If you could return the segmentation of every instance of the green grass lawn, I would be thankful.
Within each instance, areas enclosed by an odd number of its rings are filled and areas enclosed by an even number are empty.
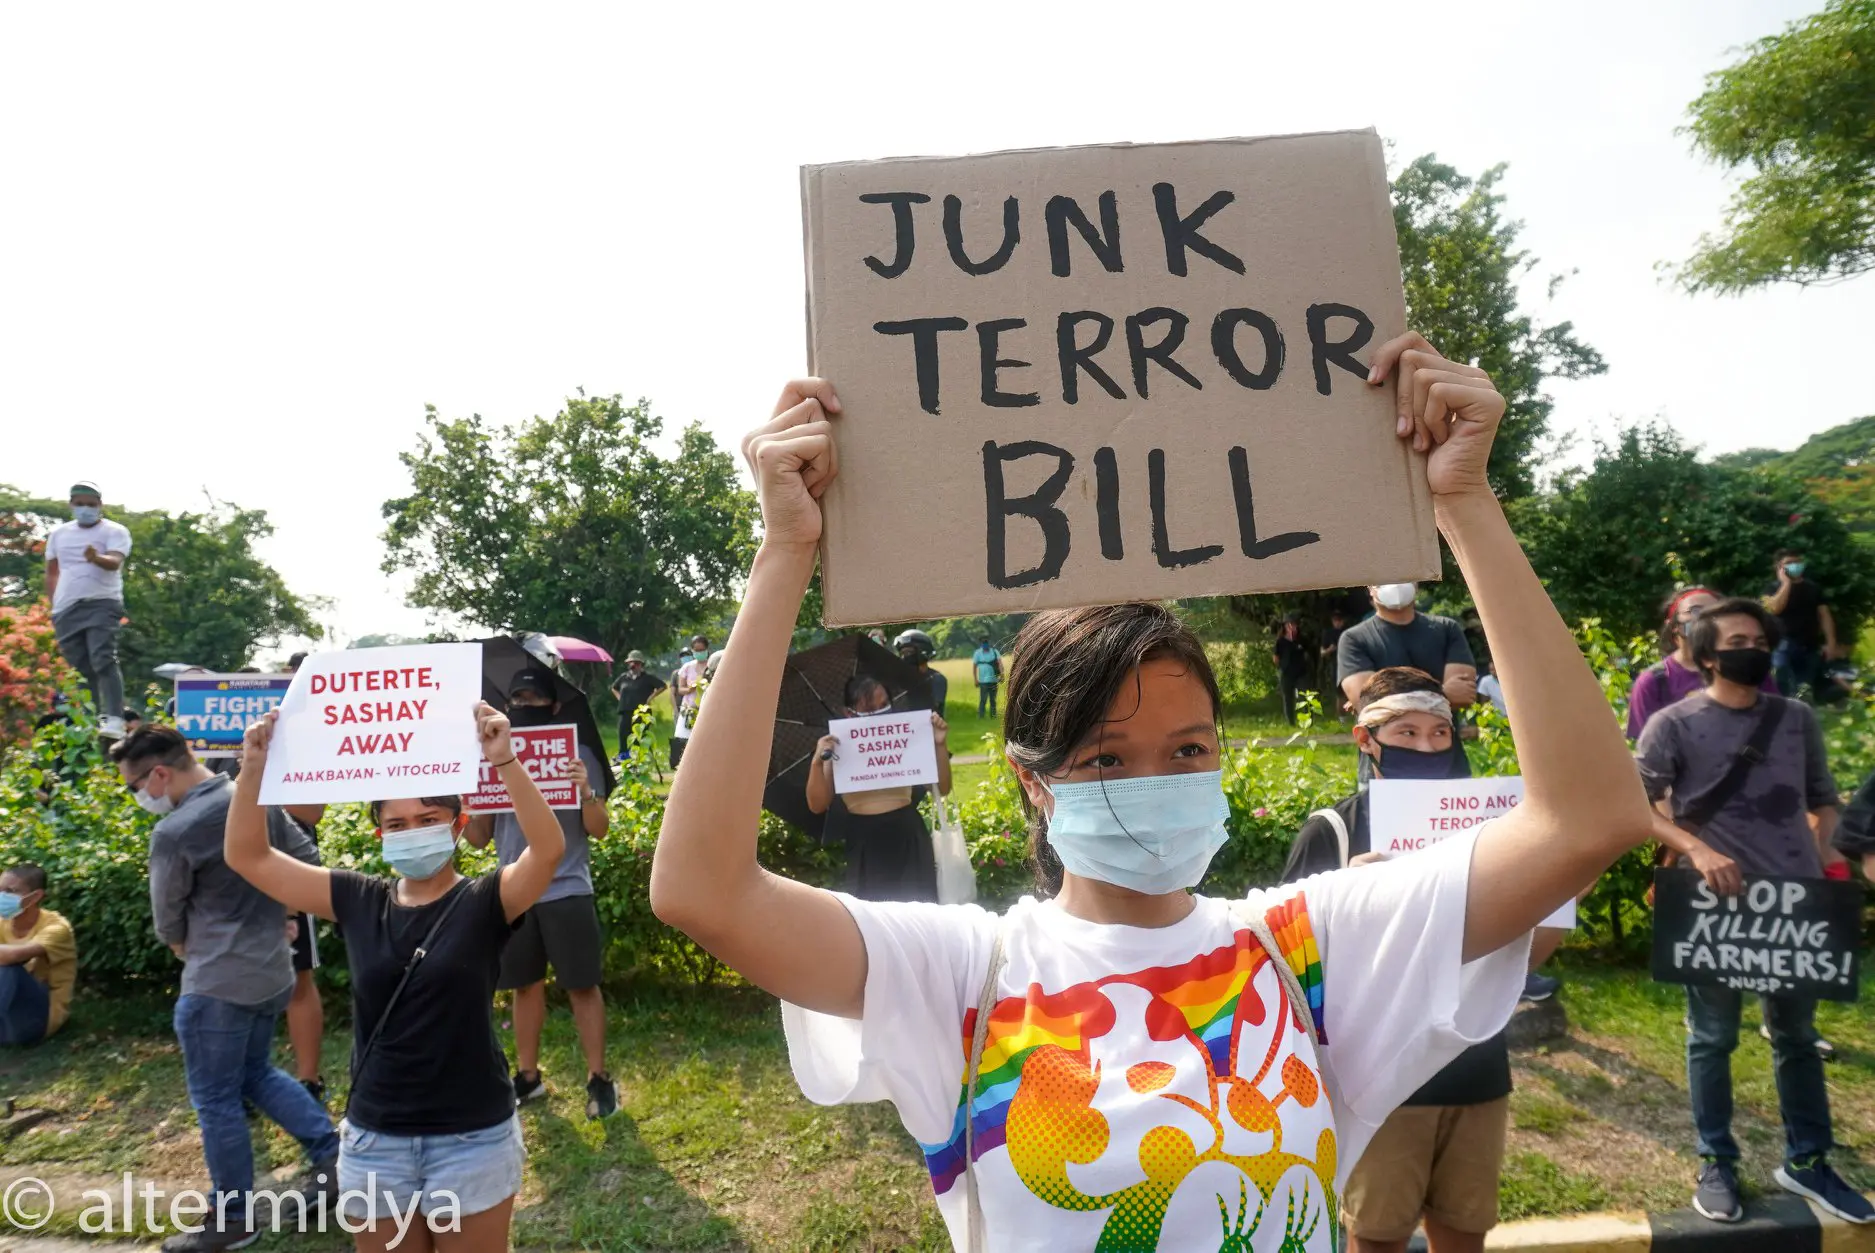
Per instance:
[[[621,1089],[622,1113],[601,1125],[585,1121],[575,1040],[563,1008],[550,1015],[544,1064],[553,1096],[523,1112],[530,1162],[514,1230],[517,1247],[622,1250],[943,1249],[945,1244],[919,1154],[888,1106],[823,1109],[804,1102],[791,1082],[774,999],[745,988],[614,988],[609,1056]],[[1681,993],[1582,954],[1564,954],[1564,997],[1574,1027],[1569,1038],[1543,1051],[1515,1055],[1517,1089],[1502,1195],[1506,1219],[1605,1208],[1671,1208],[1685,1204],[1694,1164],[1681,1057]],[[81,999],[71,1025],[50,1043],[6,1057],[7,1091],[24,1105],[51,1108],[55,1116],[0,1147],[0,1177],[43,1176],[68,1200],[129,1170],[173,1188],[200,1185],[204,1171],[164,1000],[140,996]],[[1827,1006],[1819,1023],[1842,1057],[1828,1068],[1843,1173],[1861,1187],[1875,1186],[1875,1024],[1857,1006]],[[1739,1133],[1748,1183],[1766,1191],[1781,1143],[1767,1044],[1756,1036],[1756,1010],[1750,1010],[1736,1062]],[[260,1160],[282,1171],[294,1164],[295,1145],[264,1121],[254,1136]],[[327,1038],[326,1073],[341,1076],[350,1034],[339,1024]],[[48,1231],[76,1235],[70,1203]],[[303,1242],[312,1249],[347,1247],[337,1233]]]

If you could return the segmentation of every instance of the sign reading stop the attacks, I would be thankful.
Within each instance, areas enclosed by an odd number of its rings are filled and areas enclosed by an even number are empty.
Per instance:
[[[532,778],[551,807],[558,809],[579,809],[578,790],[572,778],[572,764],[578,760],[577,730],[573,724],[559,724],[511,731],[511,743],[517,760]],[[507,786],[496,769],[485,760],[481,763],[476,790],[464,798],[466,810],[473,814],[511,812],[514,808]]]

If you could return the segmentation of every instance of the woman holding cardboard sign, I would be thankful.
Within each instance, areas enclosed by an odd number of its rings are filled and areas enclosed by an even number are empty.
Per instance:
[[[349,957],[356,1037],[336,1185],[325,1189],[345,1202],[347,1222],[370,1224],[355,1236],[358,1249],[504,1251],[525,1159],[505,1055],[494,1032],[492,1005],[503,949],[518,919],[545,893],[565,848],[560,823],[512,749],[507,718],[483,701],[473,711],[484,753],[508,789],[528,847],[515,862],[492,874],[465,879],[452,860],[466,818],[458,796],[373,801],[371,807],[394,878],[383,879],[301,863],[269,845],[258,793],[276,713],[248,727],[242,769],[227,820],[223,857],[230,868],[292,911],[308,912],[341,925]]]
[[[651,882],[653,909],[752,981],[782,997],[793,1067],[804,1092],[819,1103],[890,1099],[922,1147],[956,1245],[971,1249],[1240,1248],[1328,1251],[1347,1172],[1393,1107],[1463,1049],[1501,1029],[1521,992],[1531,929],[1650,831],[1649,813],[1624,742],[1596,683],[1510,531],[1484,473],[1504,401],[1481,370],[1447,361],[1412,334],[1375,354],[1369,384],[1397,381],[1397,434],[1421,452],[1437,514],[1493,639],[1506,693],[1518,734],[1527,798],[1507,815],[1425,854],[1228,901],[1192,894],[1227,834],[1217,687],[1199,641],[1163,607],[1128,605],[1038,614],[1016,643],[1005,717],[1007,752],[1021,785],[1046,899],[1027,898],[1000,918],[978,908],[864,902],[776,877],[758,864],[754,838],[775,697],[798,606],[814,567],[822,493],[838,471],[834,388],[820,379],[790,384],[772,421],[745,440],[766,523],[730,655],[712,691],[713,714],[689,750],[710,767],[679,776],[666,815]]]
[[[936,865],[931,835],[917,806],[930,789],[924,785],[882,788],[836,794],[834,783],[834,763],[841,745],[831,734],[818,741],[805,788],[807,807],[816,814],[827,814],[824,841],[843,843],[847,857],[847,891],[859,899],[877,901],[938,901]],[[857,674],[848,679],[842,697],[848,717],[864,717],[887,712],[890,704],[884,685],[869,675]],[[936,753],[939,795],[949,795],[951,785],[947,723],[934,711],[930,716]]]

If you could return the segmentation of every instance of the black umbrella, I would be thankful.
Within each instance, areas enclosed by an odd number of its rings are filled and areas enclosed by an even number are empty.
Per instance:
[[[523,669],[544,671],[552,675],[555,688],[554,696],[561,706],[556,720],[575,724],[578,744],[592,749],[601,766],[604,791],[609,794],[617,784],[604,750],[604,742],[585,696],[572,682],[531,654],[512,638],[503,636],[482,640],[483,699],[498,709],[506,709],[510,684]],[[591,780],[596,789],[602,780]]]
[[[863,673],[882,684],[895,710],[929,709],[931,690],[914,667],[864,634],[855,634],[794,654],[787,659],[778,699],[764,808],[820,838],[825,815],[811,813],[804,798],[808,771],[816,744],[827,733],[828,721],[847,716],[843,693],[848,679]]]

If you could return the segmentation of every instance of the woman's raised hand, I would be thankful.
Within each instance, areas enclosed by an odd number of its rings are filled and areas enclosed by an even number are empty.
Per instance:
[[[763,518],[765,544],[814,546],[821,537],[822,521],[819,498],[838,472],[838,458],[829,416],[842,410],[831,383],[819,378],[794,380],[784,388],[771,421],[744,437],[741,449],[755,480]]]
[[[1396,435],[1411,439],[1414,450],[1430,454],[1427,467],[1428,483],[1435,497],[1491,491],[1486,473],[1491,445],[1507,404],[1484,370],[1445,359],[1420,333],[1410,332],[1386,343],[1375,354],[1367,381],[1377,386],[1398,368]]]
[[[478,736],[485,760],[492,764],[505,764],[516,756],[510,738],[510,722],[507,716],[496,709],[485,701],[478,701],[474,711]]]

